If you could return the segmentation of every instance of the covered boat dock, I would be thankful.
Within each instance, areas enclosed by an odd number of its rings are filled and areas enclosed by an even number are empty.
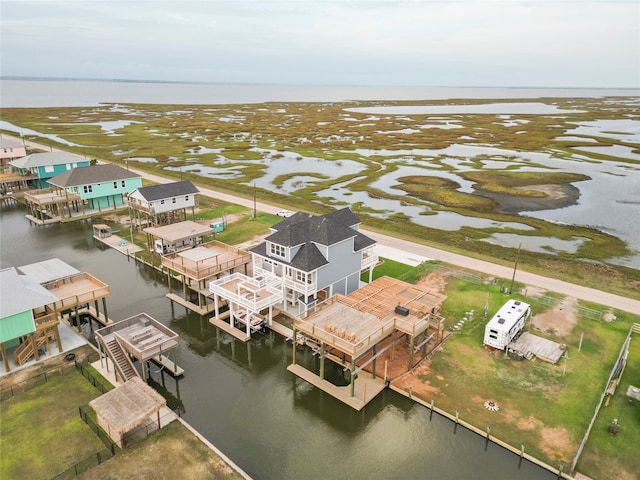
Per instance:
[[[214,306],[215,316],[209,321],[242,341],[248,341],[253,331],[260,329],[266,324],[271,325],[273,321],[274,306],[282,302],[284,298],[283,293],[283,280],[275,276],[268,275],[256,277],[249,277],[240,273],[235,273],[210,282],[210,290],[214,296]],[[220,307],[221,299],[226,301],[229,306],[229,320],[228,324],[222,321],[220,317]],[[245,326],[244,333],[233,325],[238,322]]]
[[[141,313],[132,317],[111,324],[94,332],[100,350],[101,358],[106,354],[114,364],[117,376],[125,381],[138,376],[131,359],[139,361],[143,366],[142,371],[143,379],[147,379],[146,362],[153,361],[167,368],[168,372],[177,377],[185,372],[176,363],[175,358],[179,340],[178,334],[145,313]],[[174,361],[169,360],[164,354],[173,350]]]

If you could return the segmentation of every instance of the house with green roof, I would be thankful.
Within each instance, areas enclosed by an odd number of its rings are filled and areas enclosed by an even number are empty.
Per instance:
[[[141,176],[129,170],[113,164],[100,164],[73,169],[48,180],[49,184],[72,195],[77,195],[88,208],[101,210],[126,205],[126,197],[132,190],[142,187],[142,180]]]

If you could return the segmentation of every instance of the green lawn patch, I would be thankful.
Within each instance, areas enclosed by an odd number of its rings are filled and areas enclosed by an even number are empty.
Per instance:
[[[50,380],[19,395],[1,402],[0,421],[0,479],[36,478],[49,479],[84,459],[103,449],[104,445],[93,432],[81,419],[78,412],[79,406],[86,404],[101,394],[79,373],[75,369],[66,371]]]
[[[84,480],[102,479],[106,480],[130,478],[141,479],[162,478],[171,479],[186,478],[196,480],[202,479],[235,480],[240,480],[244,478],[233,469],[220,457],[194,435],[179,421],[175,420],[162,429],[153,433],[147,438],[130,446],[102,464],[94,467],[77,478]]]
[[[577,465],[576,470],[592,478],[607,480],[630,479],[636,478],[640,468],[640,453],[638,449],[640,445],[640,401],[631,398],[626,395],[627,390],[630,385],[640,388],[640,335],[633,334],[626,366],[619,384],[614,395],[610,400],[607,406],[602,407]],[[615,418],[619,424],[617,435],[610,434],[608,430]]]

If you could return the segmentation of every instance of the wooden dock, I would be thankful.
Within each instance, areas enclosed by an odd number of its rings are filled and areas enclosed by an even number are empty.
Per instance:
[[[545,361],[555,364],[562,356],[566,350],[566,346],[550,340],[525,332],[515,341],[508,344],[508,352],[530,359],[535,356]]]
[[[287,370],[304,380],[358,411],[362,410],[362,408],[380,393],[385,387],[383,380],[379,379],[368,378],[364,374],[358,377],[354,386],[354,396],[350,396],[350,385],[344,386],[337,386],[326,380],[321,379],[318,375],[297,364],[292,364],[287,367]]]
[[[245,331],[241,330],[230,325],[226,322],[221,320],[217,320],[214,316],[209,321],[211,324],[217,327],[236,338],[244,342],[247,342],[252,338],[248,335],[246,335]]]
[[[154,357],[149,359],[158,365],[165,367],[165,371],[175,377],[183,376],[185,370],[174,363],[174,362],[164,355],[159,355],[158,357]]]
[[[93,238],[126,255],[133,255],[138,252],[143,250],[142,248],[134,244],[132,244],[120,237],[112,234],[111,236],[106,237],[102,238],[94,235]]]
[[[215,308],[214,304],[212,303],[204,307],[201,307],[191,302],[186,300],[180,296],[176,294],[172,293],[167,293],[166,297],[184,307],[200,315],[204,316],[213,313]]]

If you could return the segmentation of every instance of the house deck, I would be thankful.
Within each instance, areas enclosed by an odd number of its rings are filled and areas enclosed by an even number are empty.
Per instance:
[[[438,318],[437,313],[446,296],[387,277],[382,277],[347,296],[337,295],[319,304],[316,308],[298,315],[294,320],[295,328],[320,342],[329,345],[355,358],[359,357],[395,330],[400,331],[414,337],[426,331]],[[398,305],[408,309],[407,315],[398,314],[395,309]]]
[[[225,272],[231,272],[239,267],[243,268],[246,274],[247,268],[251,261],[251,256],[246,252],[217,241],[212,241],[194,248],[167,255],[162,257],[162,265],[191,279],[199,281],[208,279]]]
[[[58,312],[105,298],[110,295],[109,286],[98,279],[87,273],[79,273],[74,275],[68,276],[42,285],[60,299],[54,306]]]

